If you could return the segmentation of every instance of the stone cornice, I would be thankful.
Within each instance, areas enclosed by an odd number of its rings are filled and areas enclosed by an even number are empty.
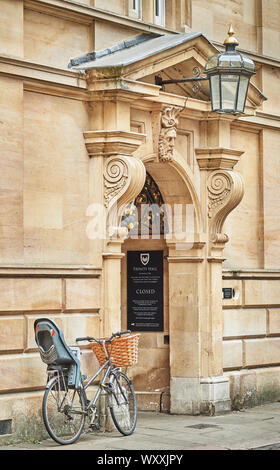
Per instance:
[[[239,160],[241,156],[244,152],[242,151],[219,147],[221,148],[199,148],[195,149],[198,164],[201,169],[213,170],[216,169],[232,169],[236,164]]]
[[[151,32],[161,34],[173,33],[174,34],[178,33],[177,31],[167,28],[162,27],[125,16],[120,15],[112,12],[107,11],[71,0],[24,0],[24,7],[31,10],[63,18],[68,20],[90,25],[95,20],[104,21],[118,24],[118,25],[144,32]]]
[[[125,79],[121,77],[117,79],[106,79],[92,80],[87,76],[89,95],[89,101],[100,101],[116,99],[123,101],[131,102],[144,97],[158,97],[160,90],[158,86],[153,84],[138,81],[129,79]]]
[[[115,89],[113,80],[105,79],[91,81],[88,90],[88,84],[84,73],[38,63],[27,60],[0,54],[0,75],[23,79],[24,90],[85,101],[91,101],[108,99],[112,99],[114,94],[122,95],[122,100],[132,100],[135,105],[146,108],[149,110],[153,107],[155,103],[168,105],[173,104],[185,108],[186,104],[186,97],[163,92],[160,92],[160,87],[153,84],[146,83],[128,79],[120,79],[115,82]],[[209,102],[205,102],[188,97],[187,106],[183,113],[194,119],[206,119],[211,107]],[[196,110],[196,115],[191,114]]]
[[[216,114],[211,112],[211,105],[209,101],[203,101],[189,97],[187,100],[186,97],[165,92],[161,92],[156,85],[129,79],[122,79],[117,82],[115,91],[113,88],[113,80],[100,80],[91,82],[89,91],[85,74],[84,73],[34,62],[28,60],[1,54],[0,57],[0,75],[21,79],[25,90],[84,101],[92,101],[100,99],[103,91],[107,93],[109,98],[110,93],[122,92],[124,96],[131,93],[135,107],[150,110],[157,102],[159,104],[179,106],[183,108],[181,116],[193,119],[207,120],[217,118]],[[242,116],[235,119],[232,125],[258,129],[265,127],[273,129],[280,129],[280,115],[271,113],[267,113],[257,110],[252,110],[251,115]],[[250,112],[250,108],[246,108],[246,113]]]
[[[235,128],[236,127],[252,129],[256,129],[258,131],[264,128],[275,130],[279,131],[280,127],[280,114],[268,113],[256,110],[255,116],[246,116],[242,117],[237,121],[233,124]]]
[[[87,88],[85,77],[83,73],[69,70],[69,69],[51,66],[46,64],[33,62],[27,59],[26,59],[0,54],[0,72],[13,75],[16,75],[22,78],[31,78],[38,79],[42,78],[46,81],[51,81],[57,84],[60,84],[72,86],[78,86],[81,88]]]
[[[23,85],[25,90],[59,96],[64,96],[70,98],[84,100],[88,100],[88,94],[87,85],[84,74],[70,71],[66,69],[59,68],[37,63],[22,59],[6,56],[2,54],[0,56],[0,75],[23,79]]]
[[[105,156],[112,155],[129,155],[133,153],[142,143],[146,136],[145,134],[136,133],[132,132],[116,130],[101,130],[99,131],[88,131],[84,132],[85,143],[88,153],[90,157],[101,155]]]

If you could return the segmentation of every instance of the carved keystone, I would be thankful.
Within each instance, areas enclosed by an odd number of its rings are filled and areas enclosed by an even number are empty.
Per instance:
[[[177,135],[177,129],[179,120],[178,117],[182,109],[178,107],[174,106],[169,106],[162,109],[161,115],[161,126],[159,136],[158,149],[159,157],[159,161],[164,162],[173,160],[173,154],[175,143],[175,139]]]

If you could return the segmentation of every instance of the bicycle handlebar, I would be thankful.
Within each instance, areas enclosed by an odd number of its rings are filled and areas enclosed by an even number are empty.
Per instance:
[[[117,332],[113,334],[112,334],[111,338],[118,336],[120,337],[121,336],[126,334],[130,334],[131,332],[131,330],[124,330],[126,331]]]
[[[76,338],[75,342],[76,341],[77,342],[82,341],[86,341],[84,340],[91,342],[89,341],[97,340],[93,337],[92,337],[86,336],[88,337],[80,337]]]
[[[102,343],[102,340],[97,339],[94,337],[87,336],[85,337],[80,337],[76,338],[76,342],[82,341],[86,341],[90,342],[95,341],[95,342]],[[117,332],[112,334],[112,335],[109,339],[105,340],[105,342],[109,342],[115,337],[119,337],[126,334],[130,334],[132,332],[129,330],[124,330],[126,331]]]

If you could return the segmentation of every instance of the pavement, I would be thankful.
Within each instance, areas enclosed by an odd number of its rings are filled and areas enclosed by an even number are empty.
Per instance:
[[[118,431],[108,432],[85,432],[77,442],[71,445],[63,446],[59,445],[50,439],[35,443],[29,442],[6,446],[1,446],[0,450],[48,450],[121,451],[172,451],[177,452],[185,450],[280,450],[280,403],[276,402],[225,414],[210,416],[204,416],[172,415],[167,413],[151,412],[139,412],[136,430],[131,436],[122,436]]]

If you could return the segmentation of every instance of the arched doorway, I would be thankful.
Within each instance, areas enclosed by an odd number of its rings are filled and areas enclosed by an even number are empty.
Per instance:
[[[123,218],[123,224],[130,224],[130,235],[123,244],[123,251],[125,255],[122,261],[121,293],[122,303],[122,328],[131,328],[131,317],[129,297],[129,277],[131,273],[130,260],[133,253],[138,255],[154,252],[161,252],[163,261],[163,314],[162,324],[155,327],[136,328],[141,332],[139,359],[138,364],[132,371],[135,389],[140,392],[138,402],[141,409],[161,409],[169,410],[170,385],[173,380],[173,370],[177,377],[180,373],[180,363],[192,362],[192,351],[188,349],[188,357],[184,357],[184,346],[179,352],[176,346],[177,341],[183,342],[185,337],[189,337],[193,335],[191,322],[187,315],[193,316],[193,309],[189,302],[190,296],[182,301],[182,289],[177,289],[178,281],[177,270],[182,271],[182,279],[185,275],[185,269],[181,267],[186,265],[188,258],[184,250],[178,250],[174,257],[176,241],[174,237],[174,225],[169,210],[173,213],[174,207],[180,204],[185,212],[186,206],[195,207],[192,193],[179,169],[168,163],[146,162],[146,168],[147,174],[145,183],[142,190],[128,209]],[[195,208],[193,228],[197,231],[200,220]],[[198,277],[191,259],[191,276]]]
[[[143,409],[154,409],[158,410],[163,406],[169,410],[169,401],[168,403],[170,379],[169,351],[168,263],[167,259],[168,251],[164,235],[165,231],[168,230],[163,197],[155,180],[147,170],[145,185],[133,203],[128,206],[121,223],[129,225],[129,237],[124,241],[123,250],[126,256],[122,259],[122,276],[121,280],[122,300],[122,328],[127,328],[141,332],[139,359],[138,365],[132,370],[134,387],[139,392],[138,401],[138,406]],[[141,278],[134,276],[134,286],[130,278],[133,269],[137,270],[140,265]],[[137,295],[135,291],[139,291],[139,286],[144,295]],[[147,256],[143,259],[144,265],[140,260],[139,256]]]

